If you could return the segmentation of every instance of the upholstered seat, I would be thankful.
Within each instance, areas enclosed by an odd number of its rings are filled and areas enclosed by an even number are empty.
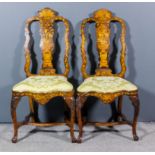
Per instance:
[[[13,91],[18,92],[24,92],[39,93],[43,93],[60,92],[58,91],[65,92],[69,92],[73,90],[73,85],[68,82],[66,77],[62,76],[32,76],[20,82],[13,87]]]
[[[137,87],[135,85],[128,81],[124,79],[119,77],[109,76],[100,76],[96,77],[90,77],[84,80],[84,82],[79,86],[77,90],[79,91],[77,92],[92,92],[109,93],[113,93],[123,91],[136,91],[137,89]]]

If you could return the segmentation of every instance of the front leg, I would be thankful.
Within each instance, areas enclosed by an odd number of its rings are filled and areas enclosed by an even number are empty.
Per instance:
[[[82,127],[83,128],[82,115],[81,113],[82,109],[83,106],[85,101],[86,101],[86,97],[82,96],[78,96],[76,100],[76,111],[78,119],[79,134],[78,136],[77,143],[81,143],[82,141],[82,137],[83,131]]]
[[[12,94],[11,107],[11,114],[13,123],[14,131],[14,135],[12,139],[12,142],[15,143],[17,142],[18,130],[18,126],[16,113],[16,109],[18,104],[21,97],[17,96],[14,94]]]
[[[140,106],[140,102],[138,96],[138,94],[134,96],[129,96],[130,100],[131,100],[132,104],[134,107],[134,117],[132,125],[132,129],[133,137],[134,141],[138,141],[139,139],[138,135],[137,137],[136,129],[137,123],[139,112]]]
[[[70,123],[69,127],[70,125],[70,134],[72,142],[73,143],[77,142],[76,141],[76,139],[74,135],[74,128],[75,114],[75,102],[74,97],[66,97],[64,98],[67,104],[67,105],[69,108],[71,112]]]

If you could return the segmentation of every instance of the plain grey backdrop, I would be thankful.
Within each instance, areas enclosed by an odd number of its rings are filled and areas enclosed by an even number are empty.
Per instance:
[[[75,87],[82,82],[82,77],[80,73],[81,60],[80,51],[80,24],[83,19],[88,17],[96,10],[102,8],[108,9],[114,13],[114,15],[121,17],[126,21],[127,27],[127,35],[126,39],[127,45],[127,69],[126,78],[139,86],[139,90],[141,103],[141,109],[139,119],[139,121],[155,121],[155,44],[155,3],[0,3],[0,122],[11,122],[10,112],[11,90],[13,85],[25,78],[24,67],[24,52],[23,47],[25,38],[24,33],[25,20],[29,17],[36,15],[37,11],[45,7],[48,7],[53,9],[66,18],[71,22],[71,54],[70,58],[71,70],[69,77],[70,81],[74,84]],[[93,98],[89,98],[88,103],[85,109],[85,113],[89,120],[107,121],[115,111],[115,105],[112,106],[103,104],[99,101]],[[63,118],[63,100],[58,98],[49,103],[45,106],[39,106],[38,110],[40,119],[42,121],[56,121]],[[64,49],[63,40],[63,36],[64,28],[62,24],[57,24],[59,34],[56,41],[57,45],[55,52],[55,56],[57,59],[56,64],[60,73],[63,69],[63,60],[62,58]],[[93,25],[88,28],[90,29],[88,53],[92,56],[88,57],[90,61],[88,65],[94,67],[96,66],[97,54],[95,47]],[[39,26],[35,23],[32,27],[33,33],[34,31],[35,45],[34,50],[36,55],[36,59],[41,61],[41,56],[39,46]],[[24,115],[28,114],[28,106],[27,97],[21,100],[17,111],[19,119],[23,119]],[[131,119],[133,115],[133,108],[127,97],[124,100],[123,110]],[[119,49],[121,47],[114,45],[117,43],[116,36],[112,44],[113,44],[112,51]],[[116,63],[119,69],[119,64],[117,59]],[[116,58],[118,59],[119,53]]]

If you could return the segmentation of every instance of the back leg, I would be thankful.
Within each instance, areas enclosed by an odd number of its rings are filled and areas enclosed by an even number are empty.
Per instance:
[[[33,123],[34,121],[35,123],[34,112],[34,108],[33,101],[32,97],[29,97],[29,103],[30,111],[30,115]]]
[[[123,96],[119,96],[118,99],[118,108],[117,106],[118,114],[118,121],[122,121],[122,108],[123,100]]]

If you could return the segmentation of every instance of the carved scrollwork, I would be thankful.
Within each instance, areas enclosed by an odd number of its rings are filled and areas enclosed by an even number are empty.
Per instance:
[[[100,93],[94,92],[82,93],[78,93],[78,96],[86,97],[87,96],[93,96],[98,98],[105,103],[108,104],[114,101],[115,99],[116,98],[120,96],[125,95],[132,96],[137,95],[138,92],[136,91],[130,92],[124,91],[120,91],[122,92],[110,93]]]
[[[25,92],[21,93],[17,92],[13,92],[13,95],[16,96],[28,96],[32,98],[39,103],[43,105],[45,104],[50,100],[55,97],[60,96],[67,98],[72,98],[72,97],[74,93],[73,91],[71,92],[59,92],[45,93],[35,93]]]

